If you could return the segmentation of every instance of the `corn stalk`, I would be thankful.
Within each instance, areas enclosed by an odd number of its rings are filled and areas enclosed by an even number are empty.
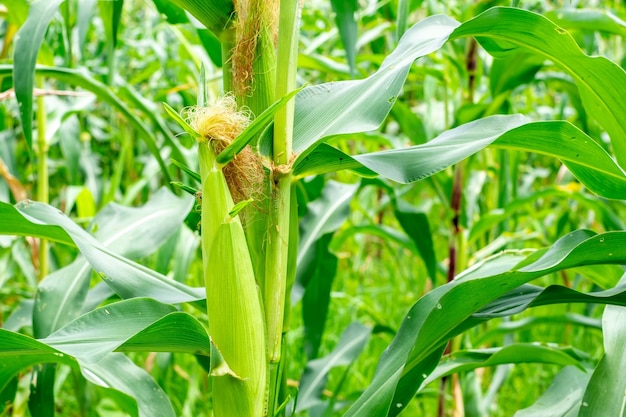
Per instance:
[[[253,193],[254,203],[244,208],[242,220],[234,211],[240,210],[233,199],[249,184],[232,182],[228,164],[240,164],[238,157],[222,166],[217,159],[220,138],[191,124],[199,133],[199,155],[202,186],[202,247],[210,334],[226,365],[213,362],[212,388],[213,392],[213,409],[216,416],[273,416],[284,399],[280,397],[283,378],[282,338],[285,330],[285,300],[289,291],[288,264],[293,272],[294,244],[290,253],[290,233],[297,218],[290,218],[295,202],[291,197],[292,168],[292,139],[294,106],[292,101],[275,114],[273,152],[258,168],[263,176],[261,187]],[[244,106],[257,116],[279,98],[295,89],[299,6],[297,1],[271,1],[249,0],[235,2],[232,23],[216,33],[222,42],[224,69],[224,91],[235,96],[238,106]],[[204,20],[221,20],[220,16],[207,14]],[[189,7],[193,14],[202,12]]]

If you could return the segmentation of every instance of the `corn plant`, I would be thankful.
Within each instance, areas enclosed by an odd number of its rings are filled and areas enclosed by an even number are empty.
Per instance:
[[[452,406],[470,416],[495,414],[492,401],[509,364],[534,363],[554,365],[561,369],[541,399],[516,415],[622,415],[626,380],[621,372],[626,331],[621,323],[626,301],[621,267],[626,261],[626,237],[620,217],[626,189],[623,95],[619,87],[626,85],[626,72],[610,59],[586,55],[569,32],[597,24],[621,35],[626,24],[610,13],[560,11],[543,15],[515,7],[464,8],[463,23],[445,14],[431,14],[410,25],[422,2],[399,1],[394,23],[394,49],[375,65],[358,64],[356,37],[359,4],[331,1],[347,65],[336,81],[302,86],[296,75],[303,4],[297,1],[154,1],[155,7],[172,23],[193,23],[211,61],[186,74],[198,80],[195,103],[164,103],[164,111],[116,79],[115,53],[124,2],[103,2],[99,6],[106,35],[107,78],[73,68],[72,54],[64,67],[37,65],[37,56],[51,21],[60,9],[71,33],[72,2],[32,1],[27,15],[16,5],[13,64],[0,66],[1,76],[12,79],[26,149],[36,150],[37,201],[23,199],[25,188],[2,163],[0,171],[12,194],[0,203],[0,235],[37,237],[45,244],[28,241],[39,258],[35,297],[22,303],[30,333],[16,319],[6,321],[0,333],[0,397],[16,415],[24,415],[25,402],[32,416],[54,415],[56,382],[73,376],[81,415],[89,415],[88,386],[104,387],[124,413],[140,416],[206,415],[224,416],[339,415],[353,416],[446,415],[452,402],[446,400],[446,383],[461,392]],[[137,144],[120,139],[121,159],[110,188],[101,193],[101,211],[87,190],[76,197],[79,217],[92,217],[86,229],[49,204],[46,104],[40,96],[34,108],[33,93],[48,84],[81,87],[110,107],[109,121],[120,116],[142,143],[165,187],[152,192],[141,207],[129,208],[112,202],[123,187],[127,158]],[[372,313],[368,325],[356,322],[342,329],[332,350],[323,341],[333,323],[331,292],[340,264],[336,247],[361,232],[375,235],[419,259],[419,273],[430,288],[414,296],[395,329]],[[579,315],[566,315],[553,321],[600,328],[605,344],[598,360],[573,347],[511,341],[475,350],[471,341],[485,342],[493,329],[510,334],[506,321],[536,307],[571,303],[606,304],[601,323]],[[533,218],[533,204],[540,199],[574,200],[606,218],[599,233],[588,228],[566,230],[567,217],[560,221],[554,238],[517,230],[516,219]],[[197,364],[186,362],[201,380],[201,405],[179,404],[139,362],[155,352],[194,355]],[[540,74],[567,90],[577,117],[540,119],[528,102],[526,115],[515,113],[514,90],[537,81]],[[443,85],[459,82],[460,94],[443,102],[443,128],[430,135],[402,92],[415,92],[416,79],[428,83],[423,74],[435,74]],[[520,151],[542,156],[539,162],[557,161],[570,178],[569,187],[544,188],[525,200],[517,194]],[[409,200],[410,193],[426,182],[446,209],[450,225],[443,251],[428,215]],[[376,332],[384,344],[363,385],[347,388],[352,369]],[[482,156],[496,167],[495,188],[483,179],[484,201],[463,185]],[[361,217],[377,220],[359,227],[349,213],[351,203],[370,198],[379,207]],[[393,135],[395,123],[415,144],[378,148]],[[484,394],[476,368],[494,368],[494,380]],[[201,256],[198,278],[184,282],[197,250]],[[531,285],[556,272],[565,278],[564,285]],[[302,347],[295,346],[290,332],[302,320]],[[593,285],[575,287],[566,281],[570,271]],[[163,259],[181,258],[173,280]],[[20,401],[26,374],[30,378],[27,399]],[[432,402],[427,395],[434,385],[441,391]],[[210,74],[217,73],[220,86],[211,88]],[[543,247],[524,247],[525,242],[535,240]],[[127,190],[129,204],[140,195]],[[489,86],[478,83],[488,71]],[[383,223],[390,213],[395,229]],[[323,392],[331,380],[335,393]],[[153,268],[145,265],[158,252]]]

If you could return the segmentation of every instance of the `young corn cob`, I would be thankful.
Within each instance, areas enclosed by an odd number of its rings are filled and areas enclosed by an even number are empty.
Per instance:
[[[216,156],[212,142],[208,140],[199,142],[200,171],[202,180],[202,215],[201,222],[202,246],[210,336],[232,372],[225,372],[212,376],[214,416],[219,417],[260,417],[264,414],[267,376],[264,319],[252,265],[242,225],[238,217],[229,214],[234,205],[222,168],[215,160]]]

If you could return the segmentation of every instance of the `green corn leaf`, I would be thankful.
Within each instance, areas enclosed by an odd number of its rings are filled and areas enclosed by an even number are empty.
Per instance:
[[[96,362],[102,357],[114,351],[164,351],[197,354],[209,356],[211,348],[208,336],[200,323],[187,313],[177,312],[174,306],[160,303],[152,299],[144,298],[134,298],[106,305],[81,316],[40,341],[84,362]]]
[[[605,198],[622,199],[626,196],[626,174],[613,160],[609,154],[594,140],[568,122],[553,121],[531,123],[508,132],[494,142],[492,146],[507,149],[520,150],[538,153],[559,158],[579,181],[585,185],[589,190]]]
[[[201,179],[200,174],[194,171],[184,164],[174,159],[170,159],[172,163],[183,171],[196,181],[197,183],[201,183]]]
[[[584,371],[581,353],[571,348],[563,348],[533,343],[516,343],[503,347],[462,351],[456,351],[452,357],[442,360],[439,364],[423,383],[423,387],[440,378],[456,373],[465,372],[479,368],[496,366],[506,364],[531,363],[553,364],[563,366],[575,366]]]
[[[337,257],[329,251],[329,246],[334,234],[344,223],[348,216],[350,203],[358,189],[358,184],[350,185],[337,182],[330,180],[322,188],[320,197],[307,205],[307,213],[300,222],[300,235],[296,263],[295,283],[291,295],[291,302],[295,304],[302,299],[302,312],[304,324],[305,350],[308,358],[317,357],[327,319],[332,285],[337,271],[338,261]]]
[[[498,326],[490,328],[486,332],[476,339],[476,344],[483,344],[492,343],[501,339],[503,335],[518,333],[537,326],[548,325],[560,326],[569,325],[581,326],[600,331],[602,330],[601,321],[581,314],[571,313],[562,314],[530,317],[526,317],[521,319],[502,322]]]
[[[100,358],[99,362],[89,363],[84,363],[46,344],[24,335],[0,329],[0,390],[11,381],[11,377],[22,370],[37,364],[50,363],[59,363],[80,368],[86,379],[95,384],[107,388],[113,388],[137,400],[137,406],[130,407],[126,410],[131,416],[148,417],[157,415],[167,417],[174,417],[175,415],[168,397],[147,372],[133,363],[130,359],[119,353],[112,353]]]
[[[4,388],[18,372],[34,365],[44,363],[60,363],[72,366],[77,366],[75,359],[64,353],[32,338],[22,334],[9,331],[5,329],[0,329],[0,390]]]
[[[220,42],[218,38],[210,31],[202,28],[197,28],[197,32],[199,39],[214,65],[221,68],[223,66],[222,47]]]
[[[119,28],[124,1],[125,0],[117,0],[113,1],[99,2],[99,8],[102,20],[107,41],[110,45],[112,51],[117,45],[117,41]]]
[[[433,241],[433,237],[431,233],[430,225],[426,214],[417,210],[413,207],[403,202],[404,203],[398,205],[394,212],[395,216],[403,229],[413,241],[418,252],[425,264],[432,283],[436,281],[437,262],[434,249]]]
[[[355,14],[358,11],[359,5],[357,0],[331,0],[331,4],[335,14],[335,21],[340,34],[341,40],[343,44],[351,74],[354,78],[356,71],[356,56],[357,28],[358,30]]]
[[[168,23],[173,24],[182,24],[190,22],[185,12],[183,9],[172,2],[168,0],[153,0],[154,3],[157,9],[161,14],[166,16]]]
[[[321,143],[309,154],[302,158],[297,159],[294,166],[294,175],[301,177],[323,174],[348,169],[353,171],[366,178],[374,178],[380,174],[366,167],[351,156],[338,149],[331,146],[325,143]]]
[[[377,72],[366,79],[323,84],[306,88],[296,96],[293,149],[299,155],[298,160],[303,159],[318,144],[324,139],[332,135],[361,132],[378,128],[385,119],[400,93],[410,68],[416,59],[439,49],[459,23],[445,16],[440,15],[429,17],[416,24],[405,33],[395,50],[386,58]],[[272,143],[268,138],[264,138],[261,147],[264,153],[268,155]]]
[[[172,3],[186,10],[190,13],[218,37],[226,29],[232,25],[232,16],[234,12],[234,8],[232,0],[216,0],[208,2],[201,0],[171,0]]]
[[[609,10],[603,10],[587,8],[565,8],[548,11],[543,15],[562,27],[568,29],[573,29],[591,32],[596,32],[596,31],[616,34],[622,36],[626,36],[626,22]]]
[[[559,121],[527,123],[526,118],[519,116],[490,116],[446,131],[426,144],[347,157],[345,153],[330,147],[322,147],[319,157],[316,150],[295,167],[294,171],[298,175],[326,172],[331,172],[338,169],[360,169],[364,167],[387,178],[404,183],[422,179],[462,160],[489,145],[501,148],[539,153],[559,158],[582,183],[592,191],[606,198],[621,199],[626,193],[626,175],[605,150],[591,138],[568,122]]]
[[[162,416],[167,417],[175,417],[176,415],[168,396],[146,370],[138,366],[124,354],[118,353],[112,353],[101,358],[98,362],[86,363],[79,361],[83,376],[89,381],[97,385],[115,390],[127,395],[137,403],[137,415],[133,411],[134,407],[124,410],[140,417]]]
[[[358,189],[358,184],[344,184],[333,181],[328,181],[323,189],[321,197],[308,205],[308,212],[301,222],[301,232],[298,249],[297,262],[296,283],[292,297],[292,302],[295,303],[299,301],[308,282],[307,270],[310,263],[314,262],[316,255],[316,241],[326,234],[335,232],[345,221],[349,213],[349,204]]]
[[[106,283],[117,293],[124,298],[136,296],[149,296],[162,302],[175,303],[197,301],[205,298],[203,289],[189,287],[172,280],[156,272],[150,270],[114,252],[109,249],[53,207],[40,203],[28,203],[18,204],[15,208],[5,203],[0,202],[0,207],[9,212],[18,220],[12,227],[17,230],[17,234],[26,234],[38,224],[45,224],[58,226],[65,230],[93,268]],[[194,200],[189,198],[188,203],[190,207]],[[9,234],[4,230],[0,230],[0,234]],[[33,236],[41,236],[35,232]]]
[[[28,146],[32,147],[32,124],[33,90],[37,57],[40,48],[47,28],[63,0],[36,0],[31,3],[27,20],[16,35],[14,51],[14,66],[7,66],[13,75],[15,92],[19,107],[23,130]]]
[[[376,129],[383,121],[400,91],[411,63],[417,58],[440,48],[449,39],[470,36],[479,36],[484,47],[496,57],[506,57],[528,50],[554,62],[571,75],[575,80],[586,108],[609,132],[618,161],[626,160],[626,146],[620,138],[626,137],[626,131],[619,121],[626,120],[626,110],[621,106],[619,92],[610,86],[626,84],[626,73],[616,65],[603,58],[592,58],[585,55],[567,33],[540,15],[518,9],[494,8],[456,28],[459,23],[441,16],[434,16],[423,20],[411,28],[400,41],[395,51],[387,57],[380,69],[373,75],[363,80],[323,84],[305,89],[296,98],[294,149],[300,155],[295,163],[295,172],[300,175],[330,172],[344,168],[373,167],[360,161],[360,165],[338,153],[332,159],[328,154],[328,148],[324,148],[323,158],[308,155],[321,140],[330,136]],[[404,183],[420,176],[399,174],[394,176]],[[375,164],[391,155],[375,156]],[[268,138],[263,138],[263,146],[268,147]],[[465,153],[459,160],[469,156]],[[429,174],[427,170],[419,175]]]
[[[224,165],[230,162],[237,154],[243,150],[245,146],[249,143],[271,123],[275,114],[282,108],[297,94],[305,87],[301,87],[295,90],[294,90],[275,102],[261,113],[251,124],[247,126],[241,134],[227,147],[217,156],[217,162]]]
[[[177,122],[182,129],[196,140],[203,140],[202,135],[193,129],[173,108],[166,103],[163,103],[163,106],[166,112],[173,120]]]
[[[450,283],[433,290],[423,297],[413,306],[405,317],[399,331],[381,359],[374,379],[371,384],[349,410],[347,415],[396,415],[403,410],[429,373],[423,371],[428,363],[437,362],[445,342],[456,334],[485,321],[488,317],[472,316],[488,304],[523,284],[548,273],[569,268],[600,263],[621,264],[626,261],[626,232],[611,232],[598,235],[586,230],[580,230],[563,237],[547,250],[539,251],[528,256],[521,253],[505,252],[473,267],[458,276]],[[573,299],[575,291],[566,289],[567,293],[553,302],[579,301],[611,303],[626,305],[626,288],[619,287],[594,294],[581,294]],[[529,307],[533,298],[525,298]],[[544,295],[543,304],[549,302]],[[513,306],[512,311],[518,311],[517,306]]]
[[[299,282],[296,291],[301,291],[301,287],[306,286],[302,300],[302,316],[304,327],[304,349],[308,358],[313,359],[317,357],[322,340],[331,301],[331,290],[338,268],[338,257],[329,251],[329,246],[334,234],[328,233],[316,240],[315,246],[310,249],[315,256],[312,261],[308,262],[305,266],[298,269],[307,279],[306,283]]]
[[[177,197],[164,188],[151,195],[153,196],[143,207],[135,208],[125,207],[112,203],[104,207],[95,217],[90,226],[98,243],[107,248],[115,248],[116,254],[132,259],[145,258],[155,251],[173,234],[178,231],[180,225],[189,211],[191,199]],[[45,337],[79,315],[82,309],[89,286],[92,270],[87,259],[80,257],[69,265],[54,272],[48,276],[39,285],[33,322],[36,337]],[[167,222],[160,221],[167,217]],[[136,245],[139,240],[143,245]]]
[[[0,234],[5,235],[30,236],[42,238],[68,245],[75,246],[74,242],[68,233],[61,227],[54,225],[50,225],[30,219],[25,219],[23,215],[13,206],[7,203],[0,202]],[[31,204],[28,202],[21,203],[25,205]]]
[[[620,89],[613,87],[617,85],[626,85],[626,71],[604,57],[592,57],[585,55],[571,36],[564,30],[542,16],[532,12],[514,8],[495,7],[468,21],[459,26],[450,37],[451,40],[461,37],[474,36],[488,52],[496,57],[503,57],[517,54],[521,51],[530,51],[552,61],[556,65],[569,74],[575,81],[586,109],[606,130],[611,138],[614,153],[620,166],[626,166],[626,126],[623,122],[626,118],[626,109],[622,104],[623,98]]]
[[[447,131],[425,144],[405,148],[389,150],[354,156],[347,160],[343,153],[337,153],[331,158],[330,149],[324,148],[324,159],[318,158],[315,150],[306,160],[307,174],[320,171],[327,172],[340,168],[357,168],[361,165],[371,171],[398,182],[406,183],[422,179],[444,169],[449,166],[462,160],[489,145],[505,132],[526,123],[528,119],[520,115],[498,115],[474,121]],[[303,175],[302,169],[297,159],[294,171],[295,175]]]

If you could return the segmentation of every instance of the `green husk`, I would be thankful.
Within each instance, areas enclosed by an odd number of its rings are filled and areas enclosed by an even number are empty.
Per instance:
[[[212,299],[208,304],[208,310],[210,334],[226,362],[237,377],[228,374],[220,377],[213,377],[213,392],[214,414],[218,416],[244,417],[249,416],[262,416],[265,404],[266,363],[263,319],[252,267],[242,227],[237,219],[219,226],[209,254],[209,263],[214,267],[207,282],[207,293]]]
[[[252,264],[241,222],[238,217],[228,215],[234,206],[224,175],[215,160],[215,153],[210,142],[199,142],[199,149],[202,183],[202,243],[210,336],[232,373],[212,377],[214,415],[221,417],[259,417],[263,415],[265,407],[266,380],[267,376],[264,321]]]

